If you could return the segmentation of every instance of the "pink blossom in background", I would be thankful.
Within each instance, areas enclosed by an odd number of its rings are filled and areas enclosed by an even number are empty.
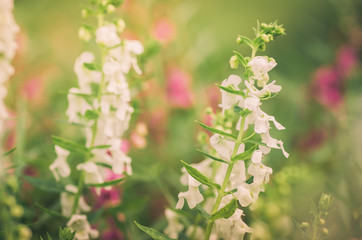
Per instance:
[[[124,238],[122,234],[118,229],[112,218],[108,218],[107,220],[108,224],[106,225],[110,226],[102,233],[102,238],[100,239],[107,240],[123,240]]]
[[[189,74],[179,69],[175,68],[169,68],[167,71],[166,75],[167,83],[167,97],[170,104],[171,105],[175,107],[184,108],[188,108],[192,106],[193,104],[193,95],[190,89],[191,78]]]
[[[152,32],[153,37],[162,43],[166,43],[165,44],[170,42],[174,39],[175,33],[175,28],[171,22],[168,19],[164,18],[165,19],[161,19],[155,22],[153,27]]]
[[[300,142],[299,143],[299,148],[304,150],[305,151],[312,151],[320,148],[327,139],[327,134],[326,129],[312,129],[314,130],[310,130],[309,133],[301,138]]]
[[[130,150],[130,145],[129,141],[122,139],[121,146],[121,151],[126,154],[128,154]]]
[[[211,107],[215,113],[216,112],[219,111],[220,107],[218,106],[220,101],[221,101],[221,97],[220,90],[218,87],[214,86],[211,86],[207,88],[206,93],[208,101],[208,103],[207,105],[211,106]]]
[[[147,142],[145,137],[141,135],[136,132],[133,132],[130,137],[132,144],[137,148],[142,149],[146,147],[147,146]]]
[[[313,77],[313,93],[316,99],[322,104],[329,108],[334,109],[339,108],[343,101],[341,81],[339,77],[338,73],[336,69],[332,67],[322,67],[317,69]]]
[[[161,108],[157,108],[150,111],[150,116],[144,119],[149,119],[149,123],[148,123],[150,134],[151,137],[159,144],[161,144],[165,142],[166,132],[166,128],[168,119],[168,115],[166,110],[165,109],[160,107]]]
[[[341,77],[342,78],[348,78],[353,70],[357,65],[358,61],[357,55],[355,51],[352,47],[347,46],[343,46],[338,50],[336,58],[336,66]]]
[[[111,186],[113,187],[106,188],[102,188],[96,202],[95,207],[97,209],[101,207],[106,207],[119,205],[121,201],[121,193],[120,189],[115,186]],[[124,177],[124,176],[119,174],[115,174],[114,172],[107,168],[106,173],[106,181],[110,181],[118,179]],[[93,188],[93,192],[95,193],[95,191]]]

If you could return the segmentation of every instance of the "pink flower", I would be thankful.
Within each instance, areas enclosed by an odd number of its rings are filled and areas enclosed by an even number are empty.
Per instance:
[[[322,104],[329,108],[333,109],[337,108],[342,104],[343,100],[342,91],[342,87],[340,79],[338,73],[336,69],[332,67],[323,67],[318,69],[314,74],[313,81],[314,81],[313,86],[313,92],[316,99]]]
[[[104,206],[106,207],[111,206],[115,206],[119,204],[120,204],[121,198],[121,192],[116,186],[112,186],[112,187],[105,189],[107,188],[102,188],[99,197],[97,197],[97,201],[95,205],[96,210],[97,209]],[[123,177],[123,175],[116,174],[112,171],[108,169],[106,171],[106,181],[110,181],[118,179]]]
[[[192,106],[193,102],[193,97],[192,93],[190,89],[190,85],[191,79],[189,75],[185,72],[179,69],[175,68],[170,68],[167,72],[167,96],[170,103],[172,105],[175,107],[184,108],[188,108]]]
[[[43,95],[44,89],[44,82],[42,78],[40,77],[34,77],[30,78],[25,82],[24,83],[21,90],[21,93],[24,98],[30,101],[36,102],[37,104],[42,102],[44,98],[44,93]]]
[[[108,224],[106,224],[110,227],[103,232],[102,237],[101,239],[106,240],[122,240],[124,239],[123,235],[118,229],[113,219],[112,218],[108,218],[107,220]]]
[[[152,34],[154,38],[155,38],[162,43],[169,43],[174,38],[175,34],[175,29],[172,23],[167,19],[161,19],[156,22],[155,22],[152,30]]]
[[[122,139],[121,147],[121,151],[126,154],[128,154],[128,153],[130,150],[130,145],[129,141]]]
[[[355,51],[352,47],[347,46],[343,46],[338,50],[336,58],[336,65],[339,73],[342,78],[348,78],[353,70],[356,66],[358,61],[356,52]]]

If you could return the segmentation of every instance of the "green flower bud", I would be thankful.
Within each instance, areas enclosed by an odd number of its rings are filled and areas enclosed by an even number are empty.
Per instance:
[[[27,226],[21,225],[20,225],[18,229],[19,240],[30,240],[32,236],[32,232],[31,231]]]
[[[84,27],[80,27],[79,31],[78,32],[78,37],[82,40],[86,41],[87,43],[91,38],[92,36],[89,30]]]
[[[309,223],[307,222],[303,222],[300,224],[300,228],[304,230],[309,228]]]
[[[88,16],[89,15],[87,10],[86,9],[82,9],[81,11],[81,15],[83,18],[87,18]]]
[[[322,228],[322,232],[324,235],[328,235],[329,232],[327,228]]]
[[[116,9],[114,5],[111,4],[107,6],[107,11],[108,13],[112,13],[115,12]]]
[[[23,207],[19,205],[14,205],[16,206],[11,207],[10,211],[12,216],[16,218],[17,218],[21,217],[24,213],[24,211]]]
[[[319,221],[320,225],[324,225],[325,224],[325,220],[321,218],[320,220],[319,218]]]
[[[267,43],[268,42],[270,41],[269,37],[267,36],[269,35],[263,34],[262,33],[261,37],[263,41]]]
[[[117,22],[117,29],[120,33],[121,32],[125,29],[126,25],[123,19],[118,19]]]
[[[235,55],[231,57],[229,63],[230,63],[230,67],[233,69],[237,69],[239,65],[239,60],[238,62],[237,55],[236,57]]]

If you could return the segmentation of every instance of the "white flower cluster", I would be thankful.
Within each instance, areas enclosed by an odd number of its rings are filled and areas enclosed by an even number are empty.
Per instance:
[[[7,93],[7,88],[6,90],[5,84],[9,78],[14,72],[14,68],[10,64],[14,57],[17,46],[15,39],[15,37],[19,30],[19,28],[14,19],[13,12],[13,0],[0,0],[0,136],[4,129],[4,122],[8,117],[7,109],[4,104],[4,100]]]
[[[77,165],[76,170],[83,171],[85,184],[96,184],[105,182],[105,171],[104,164],[110,166],[115,174],[132,174],[131,159],[121,149],[123,135],[128,128],[133,109],[130,105],[131,95],[125,75],[133,68],[138,75],[142,73],[137,63],[136,56],[143,52],[143,45],[137,40],[122,40],[118,35],[118,27],[111,23],[107,23],[97,29],[95,33],[95,39],[102,52],[102,64],[98,68],[93,52],[83,52],[76,60],[74,69],[78,78],[79,88],[70,88],[68,95],[69,106],[66,112],[70,122],[84,125],[86,130],[86,147],[91,151],[89,159],[82,163]],[[73,206],[78,189],[72,185],[67,185],[68,192],[61,195],[62,212],[66,216],[71,216],[68,226],[73,230],[77,230],[76,239],[85,239],[97,237],[98,232],[91,229],[84,215],[71,215]],[[55,145],[57,157],[50,168],[57,180],[69,176],[71,171],[66,159],[70,152]],[[91,210],[81,196],[76,213]],[[109,146],[106,148],[97,146]]]
[[[222,103],[219,105],[224,112],[234,106],[238,106],[244,110],[248,110],[249,114],[242,120],[243,129],[241,131],[246,131],[249,127],[253,127],[255,133],[261,135],[261,141],[264,146],[260,145],[252,154],[250,164],[246,164],[245,161],[235,161],[226,186],[225,191],[232,191],[235,193],[224,196],[218,209],[220,209],[230,202],[235,197],[241,206],[253,208],[258,198],[259,193],[264,190],[264,184],[268,183],[272,169],[264,165],[262,162],[263,155],[268,154],[271,148],[281,149],[286,158],[289,154],[285,152],[282,141],[272,138],[269,133],[270,126],[271,121],[279,131],[285,128],[276,121],[274,117],[267,114],[261,110],[261,99],[265,98],[280,91],[282,87],[275,85],[275,81],[268,84],[269,78],[268,73],[276,64],[274,60],[264,57],[256,56],[247,64],[253,74],[245,83],[246,89],[242,91],[245,94],[235,94],[222,90]],[[214,183],[222,185],[233,156],[233,153],[240,154],[245,152],[245,144],[241,143],[236,151],[235,141],[218,134],[214,134],[210,139],[210,143],[222,160],[228,162],[229,164],[215,162],[211,159],[207,159],[197,164],[190,165],[196,169]],[[183,175],[181,179],[181,184],[189,186],[188,191],[179,193],[179,199],[176,208],[181,209],[184,205],[185,199],[190,209],[195,208],[197,204],[204,202],[203,206],[208,213],[212,215],[212,208],[217,197],[207,197],[205,200],[199,189],[207,187],[196,180],[183,168]],[[229,218],[220,218],[215,221],[216,226],[212,231],[210,239],[228,239],[233,240],[242,239],[245,233],[253,231],[242,221],[243,211],[237,208],[233,215]],[[166,210],[166,217],[169,223],[168,228],[166,228],[165,233],[172,237],[177,237],[183,228],[176,213]],[[242,81],[241,77],[232,74],[228,79],[222,82],[222,86],[230,88],[234,90],[240,91],[239,86]],[[240,130],[242,117],[236,125],[236,129]],[[252,182],[246,181],[252,178]]]

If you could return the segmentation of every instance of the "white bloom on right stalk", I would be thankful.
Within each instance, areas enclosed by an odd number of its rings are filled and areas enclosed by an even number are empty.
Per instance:
[[[91,228],[91,227],[87,219],[86,215],[81,215],[75,214],[77,215],[72,215],[70,219],[67,224],[67,225],[72,231],[76,231],[75,238],[75,240],[87,240],[91,238],[93,239],[98,237],[100,233],[96,230]]]

